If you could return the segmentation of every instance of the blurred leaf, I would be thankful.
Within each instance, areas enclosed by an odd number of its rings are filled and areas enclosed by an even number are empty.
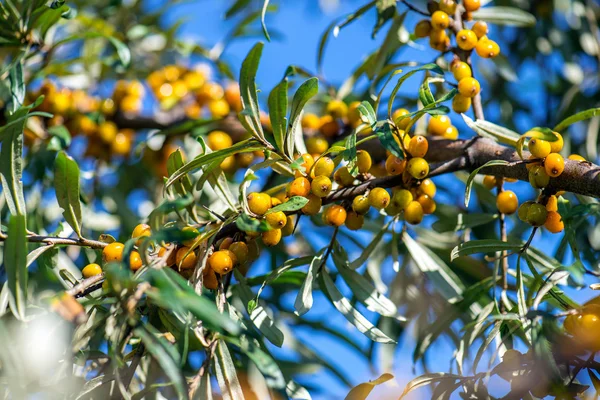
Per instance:
[[[267,275],[262,282],[255,299],[253,303],[255,304],[257,303],[262,292],[266,286],[281,278],[283,274],[289,270],[289,269],[308,264],[310,264],[314,258],[313,256],[304,256],[306,257],[292,258],[288,259],[280,266],[276,268]],[[260,277],[248,278],[248,284],[255,285],[254,281]],[[302,273],[304,277],[306,277],[306,274]],[[251,312],[251,309],[248,310]]]
[[[431,384],[448,380],[457,381],[455,380],[464,378],[459,375],[443,373],[428,373],[420,376],[410,381],[405,388],[400,398],[401,399],[405,397],[408,393],[420,387]]]
[[[82,217],[81,210],[81,206],[79,194],[79,168],[76,161],[61,150],[58,154],[55,160],[54,171],[54,185],[56,193],[56,197],[59,205],[63,210],[63,215],[66,221],[73,229],[78,236],[82,238],[81,231],[81,221]]]
[[[244,395],[237,374],[234,363],[226,344],[223,340],[218,340],[216,350],[216,355],[214,359],[217,379],[224,400],[244,400]]]
[[[24,320],[26,316],[28,282],[27,257],[26,219],[24,215],[11,215],[8,225],[7,236],[4,245],[3,264],[6,272],[8,287],[11,294],[9,302],[14,315],[19,319]]]
[[[305,206],[309,201],[306,197],[300,196],[293,196],[283,203],[269,209],[266,213],[267,214],[280,211],[287,212],[291,212],[299,210]]]
[[[487,167],[497,166],[504,165],[509,165],[508,161],[500,160],[493,160],[488,162],[482,166],[477,168],[471,172],[468,178],[466,183],[465,194],[465,199],[464,201],[465,207],[468,207],[470,200],[471,193],[471,189],[473,182],[479,171]]]
[[[483,120],[474,121],[465,114],[461,114],[466,124],[480,136],[487,137],[499,142],[513,146],[516,146],[519,139],[519,134],[513,131]]]
[[[295,381],[291,380],[286,384],[286,393],[291,399],[296,400],[312,400],[312,399],[308,391],[303,387],[299,385]]]
[[[326,271],[322,271],[319,275],[321,289],[339,312],[362,333],[370,339],[376,342],[383,343],[397,343],[376,327],[357,310],[350,303],[340,292]]]
[[[499,54],[495,57],[492,60],[497,68],[498,72],[503,78],[509,82],[514,82],[518,81],[518,76],[507,57],[503,54]]]
[[[369,244],[365,248],[359,257],[350,263],[349,262],[348,267],[354,270],[361,266],[372,256],[373,252],[377,247],[384,235],[388,230],[389,226],[391,222],[383,226],[377,233],[373,238]]]
[[[376,0],[377,17],[377,21],[372,33],[373,40],[376,36],[376,35],[383,25],[389,20],[395,16],[396,10],[396,0]]]
[[[53,50],[60,46],[64,44],[72,41],[89,39],[98,38],[104,38],[112,44],[116,51],[120,61],[123,67],[127,68],[131,60],[131,54],[129,48],[121,41],[113,36],[104,33],[98,32],[86,32],[78,34],[63,39],[57,42],[53,46]]]
[[[404,22],[407,12],[405,11],[404,13],[394,16],[392,24],[383,42],[376,52],[373,61],[366,67],[366,72],[369,79],[373,80],[373,85],[377,82],[373,79],[378,76],[379,76],[383,69],[400,47],[406,43],[403,39],[402,34],[404,27]]]
[[[555,126],[553,130],[559,132],[563,131],[564,129],[573,124],[600,115],[600,108],[594,108],[579,112],[565,119]]]
[[[263,0],[263,4],[261,14],[261,23],[264,35],[267,40],[270,41],[270,37],[266,26],[265,20],[265,16],[268,8],[269,2],[269,0]]]
[[[27,254],[27,259],[26,266],[28,267],[39,257],[48,250],[55,249],[54,244],[50,244],[48,245],[43,245],[32,251]]]
[[[460,244],[451,251],[451,261],[459,257],[480,253],[492,253],[506,250],[511,251],[519,251],[522,247],[522,243],[506,242],[496,239],[484,239],[480,240],[473,240]]]
[[[296,135],[302,135],[300,121],[303,109],[307,102],[318,93],[319,80],[315,77],[313,77],[302,83],[298,88],[293,97],[289,121],[290,125],[285,139],[286,153],[288,156],[293,157],[294,153],[294,147]]]
[[[257,340],[246,335],[243,335],[238,339],[227,338],[226,340],[238,346],[254,363],[261,372],[269,388],[277,389],[281,389],[285,388],[286,384],[282,371],[277,363],[269,353],[261,348],[259,343]]]
[[[251,0],[236,0],[228,9],[225,14],[225,18],[228,19],[234,16],[245,9],[251,2]]]
[[[9,73],[9,77],[11,93],[11,99],[10,106],[8,109],[10,113],[14,113],[20,108],[21,108],[25,99],[26,90],[24,77],[23,66],[22,62],[14,64],[14,67],[10,69]]]
[[[384,373],[379,377],[375,380],[359,384],[351,389],[351,390],[345,398],[345,400],[366,400],[369,395],[375,386],[379,385],[388,381],[394,378],[393,374],[388,373]]]
[[[271,92],[268,99],[269,111],[269,115],[272,127],[273,134],[277,148],[282,152],[286,151],[284,146],[287,127],[288,87],[288,79],[283,79]]]
[[[66,5],[63,4],[55,8],[44,5],[40,10],[35,10],[33,16],[31,20],[29,29],[39,29],[39,34],[42,39],[45,38],[47,31],[57,23],[63,15],[71,9]]]
[[[265,141],[262,125],[260,121],[260,112],[257,95],[257,90],[255,82],[256,75],[264,44],[259,41],[250,51],[242,64],[239,81],[240,87],[243,110],[239,114],[239,119],[247,130],[254,136],[258,138],[261,142]]]
[[[178,211],[183,209],[193,204],[194,200],[193,195],[189,194],[184,197],[180,197],[173,200],[166,199],[162,201],[160,205],[155,208],[148,216],[148,223],[151,227],[154,232],[160,231],[163,227],[164,220],[164,216],[172,212]]]
[[[26,215],[26,209],[23,191],[22,172],[22,164],[23,130],[25,122],[29,107],[22,107],[8,116],[8,123],[21,119],[19,123],[12,124],[10,128],[2,131],[2,145],[0,149],[0,176],[3,191],[10,213],[14,215]]]
[[[474,21],[484,21],[492,24],[522,27],[533,27],[536,23],[536,18],[531,14],[518,8],[497,6],[488,6],[479,9],[471,14]]]
[[[450,216],[450,219],[443,219],[441,218],[433,224],[434,230],[441,232],[455,231],[457,232],[466,229],[476,227],[490,223],[498,218],[498,214],[474,213],[458,212]]]
[[[318,252],[311,260],[306,278],[302,284],[297,295],[294,305],[296,315],[301,316],[310,310],[313,304],[313,298],[312,294],[313,286],[313,282],[323,262],[323,258],[327,248],[327,246]]]

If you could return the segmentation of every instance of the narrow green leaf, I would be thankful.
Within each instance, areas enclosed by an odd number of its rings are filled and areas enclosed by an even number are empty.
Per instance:
[[[4,130],[2,138],[2,145],[0,149],[0,178],[3,191],[9,211],[13,215],[26,215],[25,200],[24,200],[22,176],[22,166],[23,130],[26,119],[22,119],[20,123],[12,125],[10,129]],[[14,113],[8,116],[8,123],[28,115],[28,107],[21,107]]]
[[[64,151],[60,151],[55,159],[54,172],[54,185],[56,193],[56,197],[59,205],[63,210],[63,215],[66,221],[73,229],[78,236],[81,237],[81,222],[82,218],[81,209],[80,196],[79,168],[75,160],[69,156]]]
[[[481,240],[474,240],[463,243],[460,244],[453,249],[451,253],[451,261],[462,256],[466,256],[479,253],[491,253],[508,250],[509,251],[519,251],[522,247],[522,243],[506,242],[496,239],[485,239]]]
[[[438,65],[434,63],[429,63],[408,72],[401,77],[400,77],[393,90],[388,101],[388,118],[391,119],[394,101],[399,90],[403,83],[410,77],[418,72],[423,71],[432,71],[443,76],[444,72]]]
[[[472,13],[473,20],[478,21],[483,21],[498,25],[505,25],[521,27],[532,27],[536,25],[536,20],[535,16],[523,10],[518,8],[498,6],[486,6]]]
[[[468,207],[470,199],[471,193],[472,184],[474,179],[479,172],[481,170],[487,167],[505,165],[510,164],[506,161],[502,160],[493,160],[488,162],[482,166],[472,171],[467,180],[465,190],[465,207]]]
[[[226,344],[223,340],[218,340],[216,350],[215,367],[218,383],[224,400],[244,400],[244,395],[237,374],[234,363]]]
[[[404,21],[408,12],[406,11],[401,14],[393,17],[393,21],[389,29],[383,42],[374,54],[374,58],[366,70],[367,76],[372,82],[372,87],[374,87],[377,82],[376,77],[383,75],[382,71],[388,65],[390,60],[398,50],[401,47],[407,43],[409,38],[408,34],[403,34],[404,29]]]
[[[26,219],[24,215],[11,215],[8,225],[7,236],[3,250],[4,254],[3,263],[6,271],[8,287],[10,291],[11,295],[9,299],[9,303],[16,317],[22,320],[26,317],[28,277],[27,264],[27,256]]]
[[[442,78],[438,77],[427,77],[421,85],[419,89],[419,99],[423,105],[425,107],[429,106],[435,103],[435,99],[431,90],[430,83],[438,83],[446,81]]]
[[[337,288],[329,275],[326,271],[322,271],[319,275],[319,280],[321,289],[339,312],[362,333],[370,339],[376,342],[383,343],[397,343],[376,327],[357,310],[352,306],[348,299],[345,298]]]
[[[372,33],[373,40],[376,36],[376,35],[383,25],[389,20],[395,16],[396,10],[396,0],[376,0],[377,17],[377,21]]]
[[[358,107],[358,110],[361,116],[361,120],[365,123],[372,127],[377,123],[377,117],[375,112],[370,102],[366,101],[362,101]]]
[[[394,134],[392,126],[388,121],[384,121],[377,124],[375,130],[374,130],[378,137],[382,145],[385,149],[389,151],[395,156],[401,159],[405,158],[404,157],[404,153],[398,142],[396,141],[396,137]]]
[[[360,256],[349,264],[348,267],[354,270],[358,268],[364,264],[371,256],[373,252],[377,247],[384,235],[386,233],[391,222],[389,222],[383,226],[373,238],[369,244],[365,248]]]
[[[321,266],[323,258],[327,248],[323,248],[314,256],[310,264],[306,278],[300,288],[294,304],[295,312],[299,317],[311,309],[313,302],[312,292],[314,280]]]
[[[278,149],[283,152],[285,149],[284,145],[287,128],[288,86],[288,80],[284,78],[271,92],[268,99],[269,111],[269,115],[272,127],[273,135]]]
[[[54,44],[54,50],[59,46],[72,41],[79,40],[83,40],[93,38],[104,38],[112,44],[116,51],[120,61],[123,67],[128,67],[131,60],[131,54],[129,48],[122,42],[113,36],[98,32],[84,32],[86,33],[77,34],[66,38],[59,41]]]
[[[257,95],[257,90],[255,82],[256,75],[264,44],[259,41],[250,51],[242,64],[239,80],[242,104],[243,109],[239,114],[239,118],[245,128],[263,143],[265,139],[260,119],[260,112]]]
[[[499,142],[515,147],[520,137],[518,133],[487,121],[479,120],[475,121],[465,114],[461,114],[466,124],[478,134],[483,137],[487,137]]]
[[[265,287],[271,283],[277,280],[287,271],[292,268],[293,268],[311,263],[314,257],[312,256],[306,256],[304,257],[296,258],[292,258],[287,260],[280,266],[276,268],[267,276],[262,283],[257,293],[256,298],[254,303],[256,303]],[[250,313],[253,310],[249,310]]]
[[[553,130],[559,132],[563,131],[565,129],[569,126],[575,123],[600,115],[600,108],[591,108],[593,109],[588,109],[575,114],[565,119],[555,126]]]
[[[296,135],[301,135],[300,120],[303,109],[307,102],[318,93],[319,80],[315,77],[314,77],[307,80],[300,85],[294,95],[292,101],[289,123],[289,127],[285,141],[286,153],[289,157],[293,157],[294,151],[294,147],[296,139]]]
[[[11,100],[10,105],[8,109],[12,113],[16,112],[20,108],[21,108],[25,99],[25,94],[26,90],[22,62],[18,62],[9,72],[9,78],[11,94]]]
[[[261,12],[261,23],[263,31],[264,34],[266,39],[270,42],[270,37],[266,26],[265,19],[265,18],[269,3],[269,0],[264,0]]]
[[[264,377],[268,387],[276,389],[285,389],[286,383],[283,374],[279,366],[273,357],[265,350],[261,347],[261,343],[256,339],[243,334],[239,340],[228,338],[225,340],[238,346],[243,353],[247,355],[250,360],[255,364]]]
[[[306,197],[300,196],[293,196],[283,203],[269,209],[266,214],[270,214],[271,213],[280,211],[287,212],[291,212],[299,210],[303,208],[309,201]]]

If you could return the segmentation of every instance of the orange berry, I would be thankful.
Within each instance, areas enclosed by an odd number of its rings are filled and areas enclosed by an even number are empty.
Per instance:
[[[411,113],[406,109],[402,108],[395,110],[392,115],[392,118],[397,127],[402,130],[406,129],[411,119],[411,118],[407,115]]]
[[[452,71],[454,77],[457,81],[457,82],[465,78],[472,77],[472,74],[470,66],[465,62],[459,61],[460,62],[453,63],[451,67],[451,73]]]
[[[401,159],[393,155],[387,157],[385,164],[386,171],[391,175],[398,175],[405,171],[407,161],[405,159]]]
[[[444,115],[439,116],[432,116],[429,121],[427,129],[428,133],[432,135],[441,136],[444,134],[447,128],[451,126],[451,122],[449,118]]]
[[[103,260],[105,263],[112,262],[118,262],[122,261],[123,254],[124,248],[124,244],[119,242],[114,242],[109,244],[103,249],[102,254]]]
[[[308,202],[301,210],[304,214],[309,215],[314,215],[318,214],[320,210],[322,205],[322,198],[312,193],[310,193],[310,194],[306,196],[309,201]]]
[[[228,148],[232,146],[233,142],[231,136],[225,132],[217,130],[210,132],[207,138],[207,145],[212,149],[210,150],[216,151]]]
[[[287,193],[289,197],[299,196],[306,197],[310,193],[311,187],[310,182],[307,178],[303,177],[298,177],[291,182],[288,189],[288,193]]]
[[[102,271],[101,266],[95,263],[91,263],[84,267],[82,271],[82,274],[84,278],[90,278],[90,277],[102,274]]]
[[[417,198],[417,201],[421,204],[424,214],[431,214],[435,212],[436,206],[436,204],[434,200],[427,195],[422,195]]]
[[[466,97],[459,94],[455,95],[452,101],[452,108],[454,112],[459,113],[463,113],[467,112],[470,108],[472,103],[472,101],[470,97]]]
[[[282,211],[276,211],[268,214],[267,214],[265,218],[270,227],[274,229],[280,229],[284,227],[287,221],[287,217],[285,213]]]
[[[167,244],[166,247],[161,246],[158,250],[158,257],[159,257],[163,258],[168,250],[170,250],[170,251],[169,255],[165,261],[166,266],[170,267],[171,266],[176,263],[176,254],[177,252],[174,246],[172,245]]]
[[[411,138],[407,151],[414,157],[424,157],[428,150],[428,143],[427,139],[423,136],[415,136]]]
[[[140,238],[136,241],[136,245],[140,246],[143,237],[147,237],[151,235],[151,229],[149,225],[147,224],[138,224],[134,229],[132,233],[132,238]]]
[[[496,187],[497,182],[495,177],[494,176],[486,175],[483,180],[483,186],[489,190],[494,189],[492,188]]]
[[[423,38],[429,36],[430,33],[432,28],[431,22],[428,20],[421,20],[416,24],[414,33],[417,38]]]
[[[564,224],[561,217],[559,213],[555,211],[548,211],[546,220],[544,225],[550,232],[555,233],[560,232],[564,230]]]
[[[447,13],[438,10],[433,13],[431,19],[431,24],[434,29],[442,30],[448,28],[450,24],[450,19]]]
[[[454,126],[450,126],[442,136],[445,139],[452,140],[456,140],[458,137],[458,131],[456,127]]]
[[[140,269],[142,267],[143,263],[140,253],[134,250],[130,252],[129,262],[129,266],[132,271],[136,271]]]
[[[556,153],[551,153],[544,159],[544,167],[547,174],[551,177],[557,177],[561,175],[564,170],[564,159],[560,154]]]
[[[235,242],[230,245],[228,250],[232,252],[235,256],[239,264],[243,264],[247,262],[249,257],[249,249],[246,243],[245,242],[237,241],[239,242]],[[287,217],[286,219],[286,224],[287,222]]]
[[[456,35],[456,40],[458,47],[464,50],[468,51],[473,49],[477,45],[478,41],[477,35],[471,30],[467,29],[463,29],[458,31]]]
[[[326,110],[327,114],[331,115],[333,118],[337,119],[346,118],[348,111],[348,106],[341,100],[331,100],[327,105]]]
[[[458,86],[458,91],[460,94],[462,96],[471,98],[479,94],[480,90],[480,83],[474,78],[470,77],[468,78],[464,78],[459,81]]]
[[[471,12],[476,11],[480,8],[481,5],[480,0],[463,0],[463,5],[467,12]]]
[[[482,37],[487,35],[488,31],[488,27],[486,22],[482,21],[477,21],[472,27],[471,29],[476,35],[478,39],[481,39]]]
[[[419,190],[422,194],[426,194],[432,198],[435,196],[436,192],[436,187],[434,183],[431,179],[427,178],[427,179],[422,180],[420,186],[419,185]]]
[[[319,117],[316,114],[312,113],[305,113],[302,118],[301,123],[302,127],[306,129],[313,130],[317,130],[321,126],[321,122]],[[307,145],[308,147],[308,142]]]
[[[388,192],[383,188],[378,187],[371,190],[368,196],[369,204],[373,207],[380,210],[385,208],[390,202],[390,196]]]
[[[546,206],[547,211],[558,211],[558,201],[557,196],[553,195],[549,196]]]
[[[197,261],[197,257],[194,251],[190,251],[190,247],[184,246],[179,248],[176,254],[176,264],[180,270],[183,270],[195,268],[196,263]]]
[[[337,227],[341,226],[345,221],[347,217],[347,213],[343,206],[337,205],[332,205],[326,209],[323,215],[323,219],[326,224]]]
[[[568,156],[568,159],[571,160],[575,161],[584,162],[586,161],[586,159],[580,155],[576,154],[572,154]]]
[[[340,130],[340,127],[337,121],[330,115],[325,115],[320,118],[320,125],[319,129],[322,134],[327,137],[336,137]]]
[[[218,250],[213,253],[208,259],[208,264],[211,269],[216,273],[220,275],[224,275],[232,271],[235,265],[234,260],[232,257],[232,252],[228,250]]]
[[[218,287],[218,281],[217,276],[214,270],[210,268],[205,268],[203,271],[203,284],[206,289],[212,290],[216,290]]]
[[[485,38],[481,38],[477,43],[475,50],[478,55],[483,58],[493,58],[497,56],[500,52],[499,45],[495,41]]]
[[[511,191],[504,191],[499,193],[497,197],[496,204],[498,209],[501,213],[508,214],[512,214],[517,211],[518,205],[518,199],[515,193]]]
[[[351,230],[355,231],[361,229],[364,223],[364,215],[356,213],[357,212],[351,211],[347,213],[347,217],[345,221],[345,224],[348,229]]]
[[[250,211],[258,215],[264,215],[268,210],[271,206],[271,198],[268,194],[264,193],[253,192],[247,196],[247,200]]]
[[[319,197],[325,197],[331,192],[332,186],[332,181],[326,176],[320,175],[315,177],[311,183],[311,189],[312,193]]]

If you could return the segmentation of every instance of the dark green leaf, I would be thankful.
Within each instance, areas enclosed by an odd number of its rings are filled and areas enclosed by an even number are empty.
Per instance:
[[[377,21],[372,33],[372,38],[375,38],[377,33],[386,22],[392,18],[393,18],[396,12],[396,0],[376,0],[377,17]]]
[[[395,156],[401,159],[405,158],[404,157],[404,153],[396,139],[394,134],[392,125],[387,121],[377,124],[375,131],[382,145],[385,149],[389,151]]]
[[[223,340],[218,340],[216,349],[215,366],[217,380],[224,400],[244,400],[244,395],[237,374],[234,363],[226,344]]]
[[[261,141],[265,141],[265,139],[260,119],[260,112],[257,95],[257,90],[255,82],[256,75],[264,44],[260,41],[252,48],[243,62],[241,68],[239,81],[240,87],[243,110],[239,115],[240,120],[247,130]]]
[[[273,134],[277,148],[282,152],[286,151],[284,146],[287,127],[288,87],[288,80],[284,79],[272,90],[268,98],[269,110],[269,115],[272,127]]]
[[[241,214],[236,220],[236,225],[241,231],[248,232],[265,232],[271,230],[271,228],[265,220],[259,220],[250,216],[246,214]]]
[[[285,202],[269,209],[266,214],[269,214],[273,212],[281,211],[286,212],[290,212],[299,210],[305,206],[309,201],[306,197],[300,196],[293,196]]]
[[[285,141],[286,153],[288,156],[292,157],[294,153],[294,145],[296,140],[296,136],[302,134],[300,127],[300,120],[303,109],[307,102],[318,93],[318,88],[319,82],[317,78],[313,77],[302,83],[298,88],[293,97],[291,108],[289,123],[289,127]]]
[[[418,72],[423,71],[432,71],[443,76],[444,72],[438,65],[434,63],[429,63],[408,72],[401,77],[400,77],[393,90],[388,101],[388,118],[391,118],[392,114],[392,110],[394,105],[394,101],[399,90],[403,83],[410,77]]]
[[[7,233],[7,238],[4,245],[4,267],[6,271],[8,287],[12,296],[8,300],[14,315],[23,321],[26,315],[28,282],[27,259],[26,219],[24,215],[12,215],[9,221]]]
[[[81,221],[82,217],[81,210],[81,205],[79,195],[80,186],[79,177],[79,168],[76,161],[61,150],[56,157],[54,168],[54,185],[56,193],[56,197],[59,205],[63,210],[63,215],[65,219],[73,229],[78,236],[81,237]]]
[[[13,124],[10,128],[3,131],[2,140],[2,145],[0,149],[0,176],[3,191],[10,213],[14,215],[26,215],[25,200],[24,200],[22,176],[22,164],[23,130],[26,119],[21,117],[26,117],[28,111],[28,107],[22,107],[8,117],[8,123],[17,119],[21,119],[20,123]]]

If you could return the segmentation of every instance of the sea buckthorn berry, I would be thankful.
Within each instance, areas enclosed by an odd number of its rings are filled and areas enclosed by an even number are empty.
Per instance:
[[[350,230],[356,231],[357,230],[361,229],[364,223],[364,215],[359,214],[353,211],[351,211],[347,213],[347,217],[345,223],[346,227]]]
[[[304,214],[309,215],[314,215],[318,214],[320,210],[322,205],[322,198],[312,193],[310,193],[310,194],[305,197],[307,197],[309,201],[308,202],[301,210]]]
[[[480,85],[478,81],[471,77],[469,78],[465,78],[459,81],[458,86],[458,91],[461,96],[467,97],[471,98],[477,95],[480,91]]]
[[[356,213],[361,214],[365,214],[369,211],[370,207],[370,204],[367,196],[361,195],[359,195],[354,198],[352,202],[352,208]]]
[[[233,238],[229,237],[227,237],[223,239],[219,245],[218,248],[220,250],[228,249],[233,242]]]
[[[289,216],[288,215],[286,224],[284,227],[281,231],[282,232],[282,236],[290,236],[294,232],[295,224],[294,216]]]
[[[239,242],[235,242],[230,245],[228,250],[232,252],[235,256],[239,264],[244,264],[248,261],[249,251],[247,244],[245,242],[237,241]],[[287,222],[287,217],[286,219],[286,224]]]
[[[343,167],[339,168],[334,174],[334,179],[339,185],[344,186],[348,186],[352,184],[353,183],[355,178],[351,175],[347,167]]]
[[[134,229],[132,233],[132,238],[141,238],[136,241],[136,245],[138,245],[139,246],[143,237],[146,237],[151,235],[151,229],[149,225],[145,224],[138,224]]]
[[[330,177],[333,172],[335,168],[335,164],[331,158],[327,157],[320,157],[315,163],[312,172],[315,176],[323,176]]]
[[[268,194],[264,193],[252,192],[247,197],[248,206],[251,212],[258,215],[264,215],[271,207],[271,198]]]
[[[407,206],[404,211],[404,217],[407,222],[412,225],[418,224],[423,220],[424,212],[422,206],[418,201],[412,201]]]
[[[312,154],[321,154],[326,151],[329,147],[327,140],[320,136],[312,136],[306,140],[306,147],[308,152]]]
[[[535,162],[529,162],[525,164],[527,170],[530,171],[533,167],[537,166],[541,166],[541,162],[537,161]],[[532,155],[530,155],[529,160],[538,160],[537,158]]]
[[[465,62],[460,61],[453,64],[452,63],[451,71],[453,74],[454,78],[458,81],[459,81],[465,78],[472,77],[472,74],[470,66]]]
[[[527,217],[527,216],[530,206],[535,203],[531,201],[525,201],[518,209],[518,217],[521,221],[526,222],[528,222]]]
[[[306,129],[315,130],[319,129],[320,125],[321,125],[319,116],[313,113],[305,113],[302,118],[301,121],[301,126]],[[308,148],[308,141],[307,143],[306,142]]]
[[[442,136],[445,139],[452,140],[456,140],[458,137],[458,131],[456,127],[454,126],[450,126],[445,132]]]
[[[401,189],[394,193],[390,202],[401,211],[405,209],[413,200],[413,195],[410,191],[405,189]]]
[[[234,262],[231,256],[233,253],[228,250],[220,250],[214,252],[208,259],[208,264],[211,269],[216,273],[220,275],[226,274],[233,270],[234,266]]]
[[[541,204],[537,203],[532,203],[527,212],[527,220],[532,226],[537,227],[541,226],[545,223],[547,218],[548,212],[545,207]]]
[[[428,175],[429,171],[429,165],[425,159],[418,157],[414,157],[408,161],[407,170],[410,175],[416,179],[423,179]]]
[[[390,216],[395,216],[400,214],[403,210],[401,209],[391,201],[389,205],[384,209],[387,215]]]
[[[175,247],[176,246],[167,244],[166,247],[161,246],[158,250],[158,254],[157,252],[158,257],[163,258],[167,252],[167,251],[171,251],[170,252],[165,262],[165,266],[169,267],[176,263],[176,254],[177,252]]]
[[[445,50],[450,44],[450,39],[447,34],[445,30],[433,29],[430,34],[429,39],[430,37],[429,43],[432,48],[441,51]]]
[[[419,185],[419,190],[422,194],[426,194],[432,198],[435,196],[436,192],[436,186],[434,182],[430,179],[428,178],[423,180],[422,179],[420,186]]]
[[[551,151],[551,147],[549,142],[545,140],[541,139],[532,138],[528,144],[528,148],[532,156],[536,158],[544,158],[549,155]]]
[[[97,133],[99,138],[106,143],[110,143],[113,142],[117,134],[118,130],[117,126],[111,121],[107,121],[102,123],[98,126]]]
[[[472,103],[472,101],[470,97],[466,97],[459,94],[458,94],[453,98],[452,103],[452,108],[454,112],[459,113],[463,113],[467,112],[470,108]]]
[[[582,162],[585,162],[586,160],[583,156],[576,154],[572,154],[568,156],[569,161],[570,160]]]
[[[288,188],[288,193],[287,193],[289,197],[299,196],[306,197],[310,192],[310,182],[307,178],[303,177],[298,177],[292,181]]]
[[[424,214],[431,214],[435,212],[436,208],[436,204],[434,200],[427,195],[420,195],[417,199],[417,201],[421,204]]]
[[[84,267],[82,271],[82,274],[84,278],[90,278],[90,277],[102,274],[102,271],[101,266],[95,263],[91,263]]]
[[[401,159],[393,155],[387,157],[385,164],[386,171],[391,175],[398,175],[405,171],[407,161],[405,159]]]
[[[432,116],[429,120],[427,130],[429,134],[438,136],[442,136],[445,132],[451,125],[450,119],[444,115],[439,116]]]
[[[191,269],[195,267],[197,261],[197,257],[194,251],[190,251],[190,247],[184,246],[177,250],[176,257],[176,264],[178,268],[183,270],[186,269]]]
[[[380,210],[385,208],[390,202],[390,196],[388,192],[383,188],[375,188],[370,191],[368,196],[369,204],[373,207]]]
[[[496,179],[494,176],[486,175],[483,180],[483,186],[489,190],[494,189],[492,188],[496,187]]]
[[[356,154],[357,158],[356,165],[358,169],[359,173],[363,174],[368,172],[370,169],[372,165],[372,160],[370,155],[367,151],[363,150],[358,150]]]
[[[493,58],[497,56],[500,52],[499,45],[494,41],[486,38],[482,38],[476,43],[475,50],[478,55],[483,58]]]
[[[331,100],[327,105],[326,110],[327,114],[331,115],[332,117],[337,119],[346,117],[348,112],[348,106],[341,100]]]
[[[287,221],[287,217],[285,213],[282,211],[276,211],[268,214],[267,214],[265,218],[270,227],[274,229],[280,229],[284,227]]]
[[[486,22],[482,21],[477,21],[472,27],[471,29],[476,35],[478,39],[481,39],[482,37],[487,35],[488,31],[488,26]]]
[[[114,140],[111,144],[111,150],[114,154],[122,156],[127,156],[131,149],[131,139],[129,135],[119,132],[116,136]]]
[[[230,106],[225,99],[221,99],[208,102],[208,108],[211,115],[216,118],[222,118],[229,114],[230,110]]]
[[[326,176],[320,175],[315,177],[311,183],[311,189],[312,193],[319,197],[325,197],[331,192],[332,188],[332,181]]]
[[[547,174],[551,177],[557,177],[561,175],[564,170],[564,159],[560,154],[556,153],[551,153],[544,159],[544,167]]]
[[[534,165],[529,171],[529,181],[532,187],[539,189],[546,187],[549,183],[550,178],[548,174],[546,173],[545,168],[540,165]]]
[[[140,269],[141,268],[143,264],[142,259],[140,253],[134,250],[130,252],[129,261],[129,266],[132,271],[136,271]]]
[[[282,235],[282,231],[279,229],[274,229],[269,231],[261,233],[261,237],[264,245],[268,247],[272,247],[276,245],[280,242]]]
[[[551,147],[551,153],[559,153],[562,149],[564,145],[564,143],[563,138],[561,134],[557,132],[552,133],[556,136],[557,140],[549,142]]]
[[[511,191],[504,191],[499,193],[496,200],[496,204],[498,209],[501,213],[508,214],[512,214],[517,211],[518,205],[518,199],[515,193]]]
[[[112,262],[118,262],[122,261],[123,254],[124,248],[124,244],[119,242],[114,242],[109,244],[103,249],[102,254],[103,260],[105,263]]]
[[[431,19],[431,24],[434,29],[442,30],[448,28],[448,27],[450,23],[450,19],[447,13],[443,11],[435,11],[432,16]]]
[[[481,5],[480,0],[463,0],[463,5],[467,12],[471,12],[476,11],[480,8]]]
[[[564,224],[561,217],[559,213],[555,211],[548,211],[545,223],[544,224],[545,228],[552,233],[558,233],[564,230]]]
[[[468,51],[473,49],[477,45],[478,41],[477,35],[471,30],[467,29],[463,29],[456,33],[456,40],[458,47],[464,50]]]
[[[429,36],[430,33],[432,28],[431,22],[429,20],[425,19],[420,21],[416,24],[414,33],[417,38],[423,38]]]
[[[439,4],[439,8],[440,10],[445,12],[450,15],[453,15],[455,12],[457,7],[457,3],[453,0],[440,0]]]
[[[553,195],[549,196],[547,201],[546,206],[547,211],[553,211],[557,212],[558,210],[558,199],[556,195]]]
[[[275,197],[271,197],[271,207],[274,207],[279,205],[283,203],[282,202],[279,198]],[[285,201],[285,196],[284,199]]]
[[[217,276],[215,272],[212,268],[205,268],[203,271],[203,284],[206,289],[211,290],[216,290],[218,287],[218,281]]]
[[[234,172],[237,168],[235,156],[230,156],[226,158],[220,163],[219,167],[225,172]]]
[[[336,120],[330,115],[325,115],[320,118],[320,125],[319,130],[324,136],[329,137],[335,137],[340,130],[340,126]]]
[[[325,210],[323,219],[326,224],[332,226],[338,227],[342,225],[345,221],[347,217],[347,213],[343,206],[337,205],[332,205]]]
[[[187,226],[182,229],[182,233],[186,231],[186,237],[189,237],[189,239],[183,241],[182,244],[186,246],[191,247],[195,244],[196,240],[196,239],[200,233],[196,228],[189,226]]]
[[[424,157],[428,150],[428,143],[427,139],[423,136],[415,136],[411,138],[407,151],[414,157]]]
[[[358,108],[360,106],[361,102],[357,101],[354,101],[349,104],[348,108],[348,112],[347,116],[349,124],[353,127],[357,127],[358,126],[362,123],[361,114]]]
[[[233,142],[231,136],[225,132],[217,130],[210,132],[207,138],[207,143],[211,150],[216,151],[228,148],[232,146]]]
[[[395,110],[392,115],[392,118],[397,127],[402,130],[406,129],[411,119],[411,118],[407,115],[411,113],[406,109],[402,108]]]

